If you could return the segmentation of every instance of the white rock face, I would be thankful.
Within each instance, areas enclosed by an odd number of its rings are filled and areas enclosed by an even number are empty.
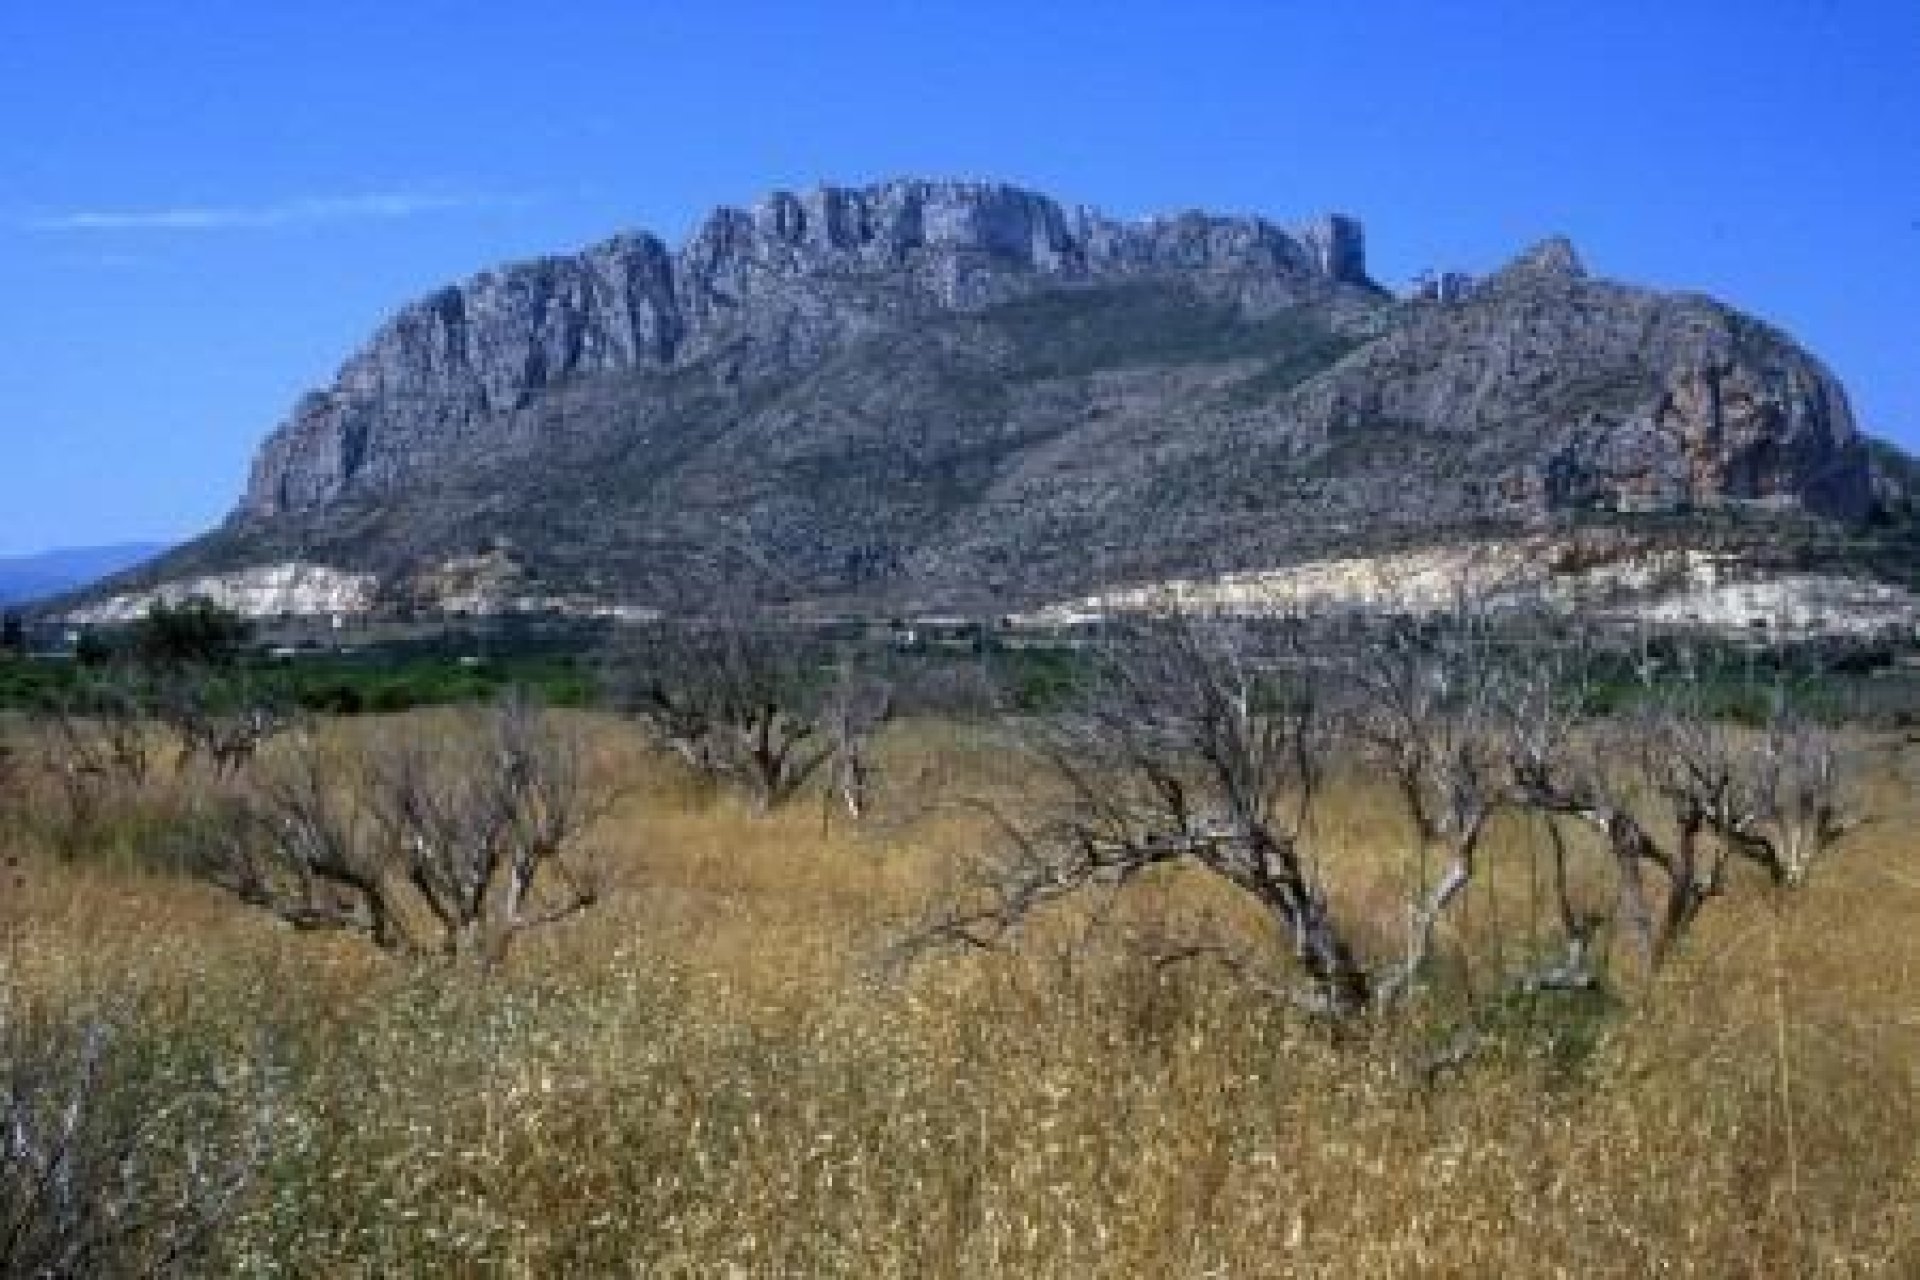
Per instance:
[[[1639,606],[1636,616],[1657,624],[1728,629],[1758,629],[1787,633],[1868,635],[1890,629],[1912,629],[1920,619],[1920,609],[1911,593],[1883,584],[1826,575],[1790,574],[1762,580],[1730,582],[1687,590]]]
[[[1463,589],[1476,598],[1538,593],[1549,574],[1547,557],[1524,543],[1482,543],[1392,555],[1315,561],[1280,569],[1237,573],[1210,579],[1177,579],[1107,592],[1047,607],[1024,619],[1045,626],[1087,621],[1106,613],[1181,609],[1263,617],[1318,608],[1362,607],[1427,614],[1447,607]]]
[[[1025,625],[1068,626],[1114,613],[1184,610],[1246,616],[1274,616],[1324,609],[1373,609],[1427,615],[1446,609],[1462,596],[1499,608],[1543,608],[1626,624],[1799,635],[1867,635],[1889,630],[1920,631],[1920,597],[1888,584],[1834,575],[1756,571],[1720,554],[1684,549],[1631,552],[1597,562],[1579,560],[1569,544],[1543,539],[1474,543],[1393,555],[1315,561],[1276,570],[1233,574],[1205,580],[1179,579],[1124,588],[1056,604],[1016,619]]]
[[[351,573],[312,563],[291,562],[166,583],[152,590],[121,595],[71,611],[65,620],[77,625],[124,624],[141,618],[156,604],[171,606],[202,598],[247,617],[358,615],[371,609],[378,580],[372,575]]]

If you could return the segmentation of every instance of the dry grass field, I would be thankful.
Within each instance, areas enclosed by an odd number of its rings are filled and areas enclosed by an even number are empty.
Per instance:
[[[596,767],[627,784],[621,803],[592,833],[609,889],[594,910],[525,937],[498,974],[391,958],[350,936],[293,932],[211,888],[138,865],[109,848],[63,860],[42,845],[31,800],[0,836],[12,861],[0,950],[10,1015],[59,1023],[104,1008],[126,1028],[158,1110],[205,1127],[239,1112],[265,1129],[259,1167],[210,1260],[217,1274],[320,1276],[1920,1276],[1920,747],[1884,740],[1867,744],[1871,825],[1850,836],[1810,886],[1784,905],[1755,875],[1704,916],[1681,956],[1651,979],[1624,958],[1613,970],[1613,1000],[1514,1001],[1497,993],[1501,957],[1542,924],[1533,874],[1509,831],[1446,941],[1449,994],[1412,1021],[1341,1039],[1212,965],[1149,965],[1127,943],[1133,924],[1244,932],[1233,905],[1192,874],[1156,873],[1102,922],[1060,916],[1039,923],[1015,953],[937,952],[902,970],[888,951],[987,836],[979,818],[919,802],[940,794],[1017,794],[1022,766],[980,729],[896,724],[883,745],[890,804],[859,828],[806,801],[764,818],[701,788],[616,725],[592,722]],[[1391,921],[1404,834],[1374,787],[1347,779],[1321,817],[1342,878]],[[1428,1079],[1419,1064],[1465,1025],[1478,1027],[1480,1051],[1457,1070]]]

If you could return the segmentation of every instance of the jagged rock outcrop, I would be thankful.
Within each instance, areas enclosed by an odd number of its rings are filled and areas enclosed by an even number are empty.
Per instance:
[[[1706,298],[1637,289],[1590,276],[1570,243],[1549,240],[1469,288],[1398,300],[1369,281],[1360,226],[1339,216],[1295,226],[1193,213],[1133,224],[1003,184],[905,181],[767,197],[750,209],[719,209],[677,250],[648,235],[623,235],[578,253],[489,271],[402,309],[269,439],[234,518],[150,571],[153,582],[300,559],[376,575],[388,599],[411,603],[486,547],[513,545],[516,593],[673,606],[710,599],[717,586],[798,607],[1010,607],[1134,581],[1290,563],[1584,519],[1591,513],[1754,504],[1855,521],[1873,501],[1864,446],[1833,376],[1782,334]]]
[[[1859,519],[1870,502],[1863,441],[1855,429],[1844,391],[1828,371],[1779,332],[1701,296],[1663,294],[1590,278],[1570,242],[1557,238],[1533,247],[1454,304],[1415,306],[1400,325],[1300,393],[1294,411],[1328,439],[1384,423],[1462,440],[1465,456],[1479,458],[1507,505],[1539,514],[1570,507],[1671,508],[1750,500],[1794,504],[1843,519]]]
[[[332,388],[307,396],[262,449],[242,505],[243,513],[259,517],[324,504],[352,491],[377,492],[432,461],[479,420],[520,408],[542,390],[572,377],[683,366],[731,343],[756,340],[789,364],[802,363],[850,335],[934,309],[973,310],[1047,283],[1084,283],[1168,275],[1216,277],[1216,285],[1262,286],[1259,304],[1297,303],[1342,285],[1369,291],[1362,229],[1353,219],[1329,215],[1290,232],[1262,219],[1190,213],[1138,223],[1113,220],[1083,206],[1069,212],[1045,196],[1003,184],[897,181],[860,189],[825,187],[803,195],[775,191],[750,210],[718,208],[677,253],[649,234],[623,234],[579,253],[487,271],[402,309],[340,372]]]

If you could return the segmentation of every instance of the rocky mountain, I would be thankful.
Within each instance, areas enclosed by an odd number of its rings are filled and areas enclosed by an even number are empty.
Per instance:
[[[445,602],[448,582],[485,581],[494,598],[692,607],[722,589],[821,607],[1011,607],[1169,575],[1267,569],[1329,554],[1424,545],[1600,518],[1751,508],[1860,521],[1874,500],[1866,449],[1836,379],[1783,334],[1705,297],[1656,292],[1592,278],[1563,240],[1539,245],[1490,278],[1396,298],[1369,279],[1361,226],[1338,215],[1296,226],[1198,213],[1128,223],[1002,184],[900,181],[767,197],[750,210],[719,209],[677,250],[648,234],[625,234],[580,252],[491,270],[404,307],[266,440],[239,508],[223,527],[120,585],[128,588],[296,562],[369,577],[381,602]]]

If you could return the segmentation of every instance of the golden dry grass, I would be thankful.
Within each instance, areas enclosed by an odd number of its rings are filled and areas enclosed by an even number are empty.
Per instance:
[[[525,940],[499,978],[389,960],[352,940],[291,933],[200,886],[126,866],[55,863],[16,825],[5,838],[24,863],[4,902],[7,986],[54,1005],[130,999],[163,1038],[240,1053],[266,1031],[280,1079],[270,1162],[221,1248],[222,1269],[249,1275],[1126,1276],[1920,1275],[1920,748],[1875,744],[1869,792],[1878,815],[1784,911],[1754,882],[1710,910],[1683,955],[1651,982],[1621,971],[1619,1013],[1448,1002],[1429,1019],[1345,1045],[1208,968],[1153,969],[1099,935],[1068,964],[1049,943],[1072,934],[1063,921],[1018,955],[940,955],[897,977],[874,961],[981,835],[977,820],[942,811],[855,831],[806,803],[766,820],[696,788],[612,729],[596,729],[600,766],[634,786],[597,835],[612,890],[595,912]],[[912,726],[889,742],[889,777],[913,794],[1013,787],[1020,764],[962,727]],[[1326,814],[1328,841],[1367,852],[1341,871],[1386,926],[1396,908],[1399,831],[1378,793],[1349,782]],[[1526,869],[1510,854],[1467,911],[1453,942],[1490,969],[1495,939],[1512,948],[1532,920]],[[1233,905],[1184,875],[1145,885],[1128,917],[1237,920]],[[1412,1069],[1422,1047],[1470,1014],[1486,1029],[1486,1052],[1431,1088]]]

